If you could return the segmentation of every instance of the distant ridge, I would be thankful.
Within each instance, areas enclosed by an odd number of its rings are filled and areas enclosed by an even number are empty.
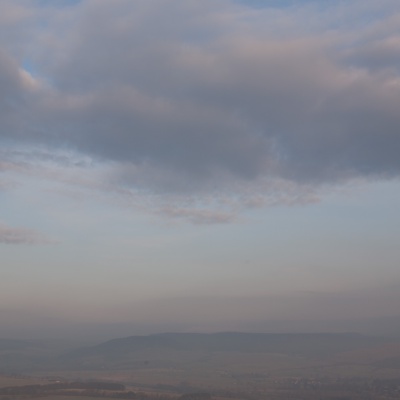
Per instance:
[[[133,336],[111,340],[92,347],[87,348],[87,351],[102,352],[115,351],[119,350],[124,351],[128,350],[133,351],[146,348],[168,348],[183,351],[191,351],[195,350],[208,351],[269,352],[295,352],[300,350],[299,347],[307,345],[314,347],[322,347],[329,346],[333,348],[351,348],[355,345],[370,344],[378,339],[355,333],[284,333],[280,334],[274,333],[253,333],[231,332],[220,332],[218,333],[166,333],[143,336]]]
[[[33,344],[27,341],[19,340],[12,339],[0,338],[0,353],[1,351],[14,350],[18,350],[25,349],[31,346]]]
[[[139,356],[146,359],[146,354],[156,354],[165,355],[189,353],[204,354],[219,352],[254,353],[268,353],[315,358],[326,357],[342,352],[351,351],[381,343],[382,339],[365,336],[355,333],[305,333],[301,334],[295,333],[286,334],[264,333],[220,332],[222,333],[166,333],[143,336],[133,336],[111,340],[94,346],[78,349],[68,353],[61,357],[60,362],[73,367],[90,365],[94,367],[97,365],[112,366],[116,363],[127,364],[134,362]]]
[[[56,354],[50,349],[33,346],[28,342],[4,339],[0,341],[0,370],[25,372],[35,370],[49,371],[116,370],[127,370],[154,369],[168,371],[183,371],[189,368],[209,370],[210,365],[223,370],[233,360],[247,362],[265,362],[259,360],[278,360],[286,365],[296,365],[300,362],[334,362],[355,358],[369,364],[397,366],[399,362],[392,357],[400,357],[400,352],[386,350],[391,349],[397,350],[399,342],[394,342],[390,339],[368,336],[356,333],[261,333],[221,332],[219,333],[165,333],[142,336],[132,336],[114,339],[93,346],[76,349]]]

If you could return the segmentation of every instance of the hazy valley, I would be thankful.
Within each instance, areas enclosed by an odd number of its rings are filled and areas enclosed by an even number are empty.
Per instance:
[[[1,382],[2,387],[21,387],[0,391],[0,399],[38,397],[87,396],[118,398],[160,397],[175,398],[182,396],[210,396],[215,398],[272,399],[298,398],[347,399],[366,398],[366,393],[372,399],[398,398],[400,394],[400,339],[369,336],[357,334],[282,334],[225,332],[212,334],[188,333],[171,333],[121,338],[90,346],[66,350],[49,343],[9,340],[0,340],[0,370],[3,375]],[[124,389],[99,390],[107,383],[122,384]],[[32,385],[26,389],[20,386]],[[97,390],[94,383],[100,384]]]

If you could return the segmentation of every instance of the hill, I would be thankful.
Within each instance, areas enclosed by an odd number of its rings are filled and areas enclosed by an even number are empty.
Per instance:
[[[145,336],[134,336],[107,341],[98,345],[79,349],[67,353],[58,359],[58,363],[71,368],[89,367],[93,369],[100,368],[114,368],[120,366],[135,366],[139,360],[156,357],[160,361],[165,358],[165,362],[184,357],[188,358],[215,353],[225,353],[270,354],[317,359],[321,359],[341,353],[372,347],[384,342],[384,339],[356,334],[332,334],[328,333],[314,334],[280,334],[258,333],[244,333],[226,332],[209,334],[195,333],[168,333]]]

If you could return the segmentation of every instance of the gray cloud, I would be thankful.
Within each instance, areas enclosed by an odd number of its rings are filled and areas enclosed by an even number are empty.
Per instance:
[[[0,138],[20,144],[41,144],[51,149],[75,151],[114,166],[108,177],[114,185],[147,193],[206,196],[213,194],[241,195],[254,191],[269,204],[272,198],[282,198],[285,203],[300,197],[284,187],[295,187],[300,194],[327,184],[336,184],[354,178],[390,178],[399,176],[400,118],[397,108],[400,101],[400,78],[398,68],[398,34],[400,7],[389,0],[380,6],[355,1],[349,9],[349,14],[381,12],[381,20],[357,25],[357,35],[346,21],[338,28],[339,5],[326,12],[315,7],[254,10],[227,0],[198,2],[184,1],[92,1],[88,0],[62,11],[56,8],[48,11],[47,29],[32,31],[31,40],[26,39],[26,56],[35,69],[34,79],[20,68],[21,60],[7,49],[0,53],[1,125]],[[212,215],[202,210],[187,211],[184,206],[162,206],[169,215],[186,215],[194,221],[201,215],[207,220]],[[228,216],[216,213],[216,219],[230,220]],[[381,31],[387,17],[391,27]],[[330,29],[319,26],[322,19]],[[306,28],[306,21],[312,21],[312,28]]]

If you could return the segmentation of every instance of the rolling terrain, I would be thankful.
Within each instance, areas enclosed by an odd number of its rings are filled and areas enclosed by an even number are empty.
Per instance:
[[[131,392],[177,397],[190,393],[210,393],[220,398],[289,398],[288,393],[303,392],[306,400],[317,391],[338,396],[342,393],[353,393],[349,399],[356,399],[354,393],[376,392],[376,399],[395,398],[400,395],[400,340],[352,334],[279,334],[226,332],[211,334],[189,333],[170,333],[142,336],[134,336],[107,341],[96,345],[64,351],[29,342],[0,341],[0,372],[19,374],[44,379],[56,379],[65,382],[111,382],[123,384]]]

